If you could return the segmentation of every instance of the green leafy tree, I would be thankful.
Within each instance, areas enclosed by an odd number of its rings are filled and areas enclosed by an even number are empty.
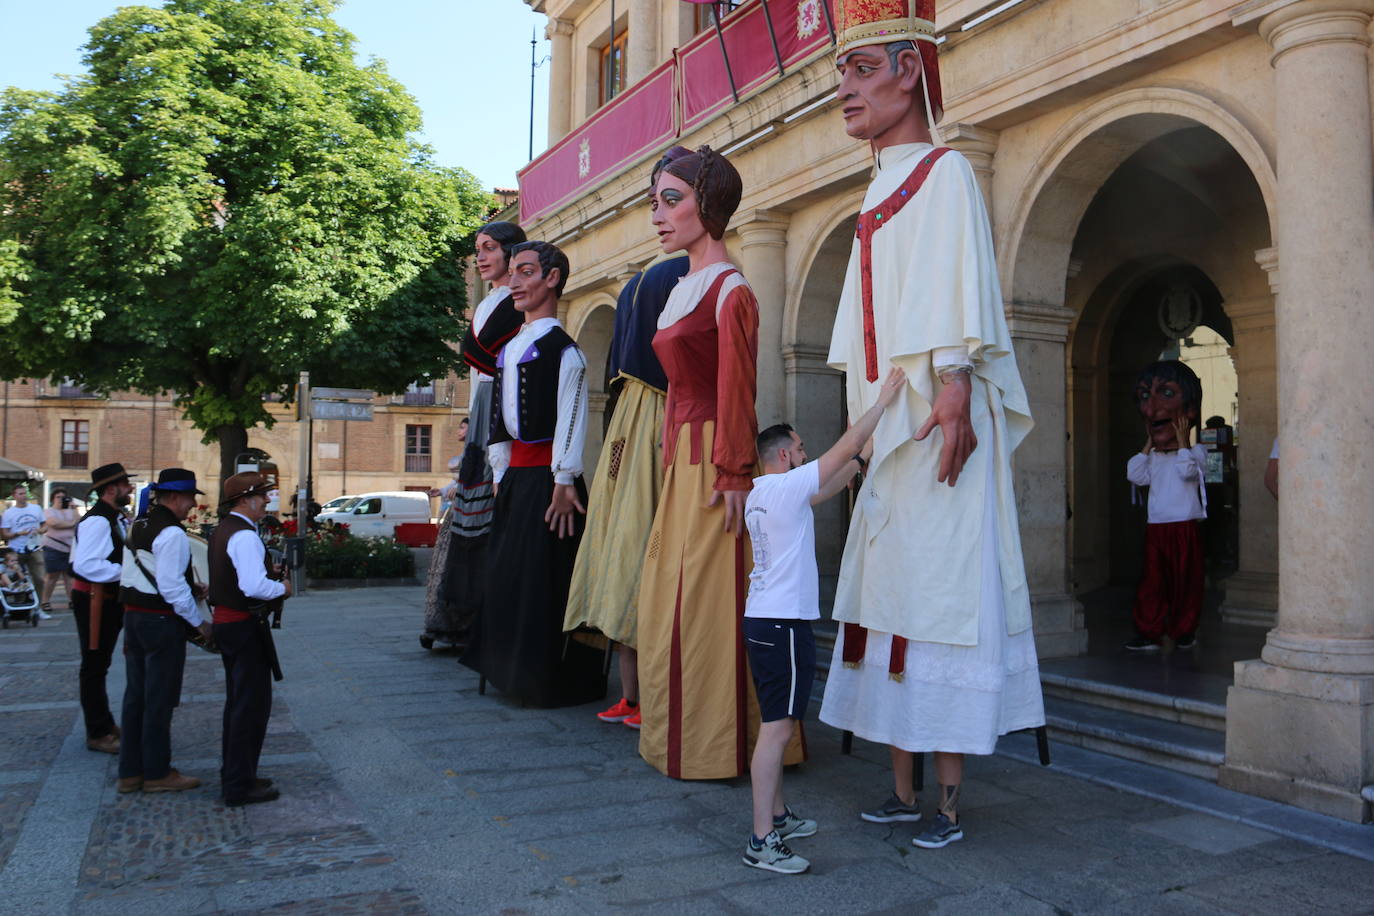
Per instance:
[[[252,427],[273,422],[263,400],[273,394],[290,401],[299,369],[310,369],[315,383],[398,392],[415,379],[441,376],[454,366],[464,304],[461,256],[492,201],[468,172],[438,167],[412,134],[421,126],[418,106],[378,60],[361,67],[354,61],[354,37],[331,19],[336,0],[168,0],[164,8],[125,6],[90,30],[82,74],[54,93],[9,89],[0,95],[0,324],[0,370],[7,378],[66,376],[95,391],[172,392],[187,419],[220,447],[221,473],[228,474]]]

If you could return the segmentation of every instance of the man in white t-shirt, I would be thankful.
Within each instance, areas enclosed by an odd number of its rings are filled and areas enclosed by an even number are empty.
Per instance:
[[[787,874],[804,873],[810,862],[788,849],[784,840],[814,835],[817,822],[799,817],[785,805],[781,785],[783,755],[797,725],[805,716],[815,672],[815,645],[810,621],[819,618],[819,591],[812,506],[838,493],[865,465],[872,435],[885,408],[891,404],[905,384],[905,372],[892,368],[874,404],[820,459],[808,463],[804,445],[792,427],[783,423],[765,429],[755,440],[764,475],[755,478],[745,506],[745,520],[753,547],[754,563],[742,628],[762,721],[750,768],[753,794],[753,834],[742,857],[745,865]]]
[[[14,505],[6,509],[0,517],[0,526],[10,548],[18,553],[29,572],[30,577],[35,584],[42,584],[45,574],[40,549],[42,532],[46,530],[45,514],[41,507],[28,501],[27,486],[18,483],[12,490]]]

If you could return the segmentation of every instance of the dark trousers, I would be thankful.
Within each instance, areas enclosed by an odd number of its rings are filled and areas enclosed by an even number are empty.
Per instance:
[[[245,797],[253,785],[271,711],[272,675],[260,628],[263,624],[255,619],[242,622],[213,624],[214,639],[221,649],[226,678],[226,699],[223,717],[221,780],[224,798],[229,801],[237,801]]]
[[[96,650],[90,650],[90,593],[77,591],[72,594],[71,603],[81,645],[81,663],[79,673],[80,697],[88,739],[98,738],[114,733],[115,722],[109,703],[106,686],[106,678],[114,649],[123,626],[123,612],[121,604],[107,596],[102,609],[100,627],[100,639]],[[107,585],[107,591],[117,591],[117,584]]]
[[[126,665],[126,687],[122,706],[119,774],[121,778],[141,776],[148,780],[167,777],[170,767],[170,732],[173,710],[178,703],[186,656],[186,641],[180,619],[176,616],[130,611],[125,614],[124,652]]]

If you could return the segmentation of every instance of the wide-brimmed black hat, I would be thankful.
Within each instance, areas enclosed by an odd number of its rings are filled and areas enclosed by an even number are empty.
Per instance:
[[[196,486],[196,480],[194,472],[183,468],[167,468],[160,472],[157,481],[149,486],[152,490],[160,492],[184,492],[205,495]]]
[[[266,493],[273,488],[269,479],[264,475],[258,472],[242,472],[233,475],[225,480],[223,487],[223,497],[220,503],[221,507],[226,507],[241,498]]]
[[[111,463],[99,467],[91,472],[92,484],[92,490],[122,480],[128,481],[131,477],[121,463]]]

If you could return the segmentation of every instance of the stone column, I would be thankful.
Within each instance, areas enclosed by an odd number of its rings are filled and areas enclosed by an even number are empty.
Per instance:
[[[571,131],[573,118],[572,103],[572,91],[574,64],[572,39],[574,28],[570,21],[551,18],[546,27],[545,36],[551,40],[549,85],[548,142],[551,146]]]
[[[1278,293],[1277,249],[1269,248],[1256,252],[1256,260],[1268,272],[1272,295],[1225,304],[1226,314],[1231,318],[1235,339],[1231,353],[1237,373],[1240,401],[1239,492],[1239,554],[1237,571],[1225,581],[1226,597],[1221,610],[1225,621],[1270,628],[1277,623],[1278,593],[1277,504],[1262,482],[1271,446],[1277,432],[1277,415],[1274,296]]]
[[[631,0],[629,10],[627,48],[628,53],[627,86],[633,85],[650,73],[659,62],[660,0]]]
[[[1278,249],[1283,272],[1277,311],[1278,373],[1281,462],[1279,624],[1269,635],[1260,660],[1238,663],[1228,702],[1227,757],[1218,777],[1222,785],[1354,821],[1369,821],[1370,809],[1360,790],[1374,781],[1374,496],[1374,425],[1364,384],[1374,332],[1374,169],[1370,103],[1369,30],[1374,0],[1303,0],[1258,5],[1260,35],[1273,47],[1278,174]]]
[[[759,304],[759,342],[756,409],[761,426],[781,421],[785,410],[785,380],[782,350],[783,342],[782,329],[787,290],[786,273],[786,241],[789,218],[786,213],[770,210],[756,209],[738,213],[732,222],[740,240],[740,269],[754,291]]]
[[[1068,484],[1066,342],[1074,311],[1062,306],[1015,303],[1007,308],[1008,324],[1022,378],[1034,417],[1035,426],[1013,455],[1013,469],[1023,553],[1032,601],[1033,621],[1038,653],[1043,657],[1077,656],[1085,651],[1088,639],[1080,603],[1070,593],[1070,551],[1067,520]]]
[[[956,123],[940,127],[941,139],[944,144],[957,150],[964,155],[972,167],[981,190],[989,213],[993,211],[992,182],[994,171],[993,164],[1000,132],[964,123]]]

